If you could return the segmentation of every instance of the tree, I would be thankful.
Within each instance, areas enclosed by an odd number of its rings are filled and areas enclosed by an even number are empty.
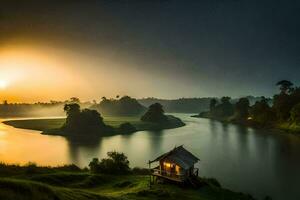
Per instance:
[[[274,95],[273,100],[273,108],[276,113],[277,118],[281,121],[284,121],[289,119],[290,117],[290,112],[293,106],[293,104],[291,101],[290,95],[287,94],[283,92],[282,92],[278,95]]]
[[[292,91],[292,89],[293,83],[287,80],[282,80],[276,83],[276,85],[280,87],[279,88],[281,92],[281,93],[285,93],[286,94]]]
[[[119,115],[126,116],[138,116],[142,114],[146,109],[145,107],[140,104],[137,100],[128,96],[123,96],[123,97],[115,99],[110,99],[102,98],[102,101],[98,104],[93,106],[94,109],[96,109],[102,113],[108,115],[114,115],[121,116]]]
[[[231,98],[227,96],[225,96],[221,98],[221,102],[222,104],[226,104],[230,103],[230,100]]]
[[[83,134],[83,133],[87,134],[96,133],[102,133],[108,131],[109,127],[104,124],[103,119],[100,114],[95,110],[86,109],[80,110],[80,106],[77,104],[66,104],[64,107],[64,111],[66,112],[67,116],[66,121],[62,128],[69,133]]]
[[[256,102],[250,109],[250,114],[252,118],[252,120],[261,124],[264,125],[268,124],[272,122],[276,119],[275,114],[272,109],[269,105],[267,99],[264,97],[262,97],[261,100]]]
[[[80,108],[79,104],[75,103],[70,103],[72,104],[65,104],[64,107],[64,111],[66,112],[67,116],[67,118],[72,115],[80,113]]]
[[[71,103],[76,104],[74,103],[79,104],[80,104],[80,99],[76,97],[71,97],[69,101]]]
[[[141,118],[142,121],[144,121],[156,123],[166,123],[168,120],[167,116],[165,115],[164,114],[163,106],[159,103],[155,103],[151,105],[150,105],[148,110]]]
[[[222,119],[230,117],[234,114],[234,107],[230,102],[231,97],[222,97],[221,99],[221,103],[214,108],[211,113],[210,113],[213,118]]]
[[[91,172],[95,173],[99,173],[118,174],[124,174],[128,173],[130,169],[129,166],[129,162],[127,156],[123,153],[113,151],[107,153],[108,158],[101,159],[100,163],[98,159],[99,158],[94,158],[89,164],[89,165]]]
[[[218,101],[214,98],[210,100],[210,112],[212,112],[216,106],[217,102]]]
[[[297,104],[292,108],[291,113],[291,121],[296,123],[300,123],[300,103]]]
[[[250,104],[248,99],[246,98],[240,98],[236,104],[235,105],[235,114],[236,119],[242,120],[246,120],[248,118],[249,114],[249,106]]]

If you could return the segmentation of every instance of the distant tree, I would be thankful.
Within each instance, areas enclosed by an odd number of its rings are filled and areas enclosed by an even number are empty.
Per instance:
[[[222,104],[226,104],[230,103],[231,98],[227,96],[225,96],[221,98],[221,102]]]
[[[286,93],[282,92],[278,95],[274,95],[273,100],[273,108],[276,113],[277,119],[281,121],[284,121],[289,119],[290,117],[290,112],[293,106],[293,104],[290,97],[291,96]]]
[[[103,98],[101,102],[99,104],[92,107],[105,115],[130,116],[138,116],[142,114],[146,109],[145,107],[140,104],[137,100],[128,96],[123,96],[123,97],[115,99],[109,99]]]
[[[99,170],[100,172],[99,167],[99,159],[97,158],[93,158],[93,160],[89,163],[90,171],[93,173],[98,173]]]
[[[217,102],[218,101],[214,98],[210,100],[210,112],[212,112],[216,106]]]
[[[142,121],[144,121],[158,123],[164,123],[168,121],[168,119],[166,115],[164,115],[163,105],[162,107],[162,105],[158,103],[153,103],[155,104],[150,105],[148,110],[141,118]]]
[[[69,101],[71,103],[76,104],[74,103],[79,104],[80,104],[80,99],[76,97],[71,97]]]
[[[236,104],[235,105],[235,118],[239,120],[246,120],[248,118],[249,114],[249,106],[250,104],[248,99],[246,98],[240,98]]]
[[[252,120],[261,124],[264,125],[272,123],[276,118],[276,117],[272,109],[269,105],[267,99],[264,97],[262,97],[261,100],[256,102],[250,109],[250,114],[252,118]]]
[[[221,103],[216,106],[210,114],[211,114],[211,117],[219,119],[226,119],[234,114],[234,107],[230,101],[231,98],[229,97],[222,97],[221,99]]]
[[[286,94],[290,92],[291,92],[293,84],[293,83],[287,80],[282,80],[276,83],[276,85],[280,87],[279,88],[281,92],[281,93],[285,93]]]
[[[4,100],[3,103],[3,105],[8,105],[8,101],[6,100]]]
[[[80,106],[79,105],[75,103],[76,104],[66,104],[64,107],[64,111],[66,112],[67,116],[66,121],[63,127],[64,130],[70,133],[80,133],[80,134],[84,133],[88,134],[93,133],[101,133],[107,131],[109,127],[104,124],[103,119],[100,114],[95,110],[86,109],[80,110]]]
[[[291,113],[291,121],[296,123],[300,123],[300,103],[297,104],[292,108]]]

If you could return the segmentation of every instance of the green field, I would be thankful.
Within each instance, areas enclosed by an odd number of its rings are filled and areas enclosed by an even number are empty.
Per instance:
[[[194,189],[189,187],[184,187],[168,183],[156,183],[149,189],[149,176],[136,174],[124,175],[90,174],[90,171],[47,168],[42,168],[33,166],[25,167],[15,166],[11,167],[0,163],[0,199],[11,200],[103,200],[109,199],[122,200],[141,200],[164,199],[171,200],[175,199],[196,200],[215,200],[219,199],[228,200],[251,200],[252,198],[246,195],[223,189],[208,182],[198,189]]]
[[[16,128],[21,128],[25,129],[38,130],[43,132],[46,134],[55,134],[62,126],[65,122],[65,118],[54,118],[50,119],[35,119],[13,120],[5,121],[2,123],[12,126]],[[137,130],[137,131],[150,130],[156,130],[168,128],[174,128],[179,127],[184,125],[179,119],[171,116],[168,116],[170,120],[170,126],[168,127],[163,127],[163,128],[157,124],[148,122],[144,122],[139,119],[141,118],[135,117],[105,117],[104,120],[105,124],[112,126],[113,128],[117,128],[123,123],[128,122],[132,124]]]

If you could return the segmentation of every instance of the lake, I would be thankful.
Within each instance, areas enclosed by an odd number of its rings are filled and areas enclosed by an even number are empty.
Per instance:
[[[180,128],[153,132],[154,131],[141,131],[130,135],[106,137],[93,142],[85,142],[71,141],[59,136],[53,136],[41,135],[39,131],[17,129],[0,123],[0,161],[8,163],[15,163],[24,164],[30,161],[42,165],[60,165],[70,163],[74,163],[82,167],[87,166],[90,160],[95,157],[101,158],[106,156],[106,152],[114,150],[124,152],[128,157],[132,167],[136,166],[147,167],[147,162],[165,152],[170,150],[176,146],[182,145],[201,159],[198,165],[200,169],[200,176],[210,177],[214,177],[219,180],[224,187],[234,190],[252,194],[254,197],[261,198],[267,195],[272,196],[276,200],[286,199],[293,200],[300,200],[300,136],[289,134],[282,134],[264,130],[257,130],[250,128],[229,124],[224,124],[213,120],[205,119],[193,118],[186,114],[175,114],[179,117],[186,123],[186,126]]]

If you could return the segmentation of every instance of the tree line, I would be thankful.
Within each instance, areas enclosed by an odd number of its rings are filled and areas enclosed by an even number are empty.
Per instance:
[[[269,98],[262,97],[251,106],[248,97],[239,98],[237,102],[233,103],[230,97],[222,97],[219,102],[217,99],[211,99],[209,108],[209,112],[204,112],[199,114],[200,117],[207,117],[225,121],[245,123],[252,123],[257,125],[266,126],[270,126],[278,124],[286,123],[292,125],[299,125],[300,121],[300,87],[295,86],[291,81],[283,80],[276,83],[279,88],[279,93],[274,95],[271,102]]]

